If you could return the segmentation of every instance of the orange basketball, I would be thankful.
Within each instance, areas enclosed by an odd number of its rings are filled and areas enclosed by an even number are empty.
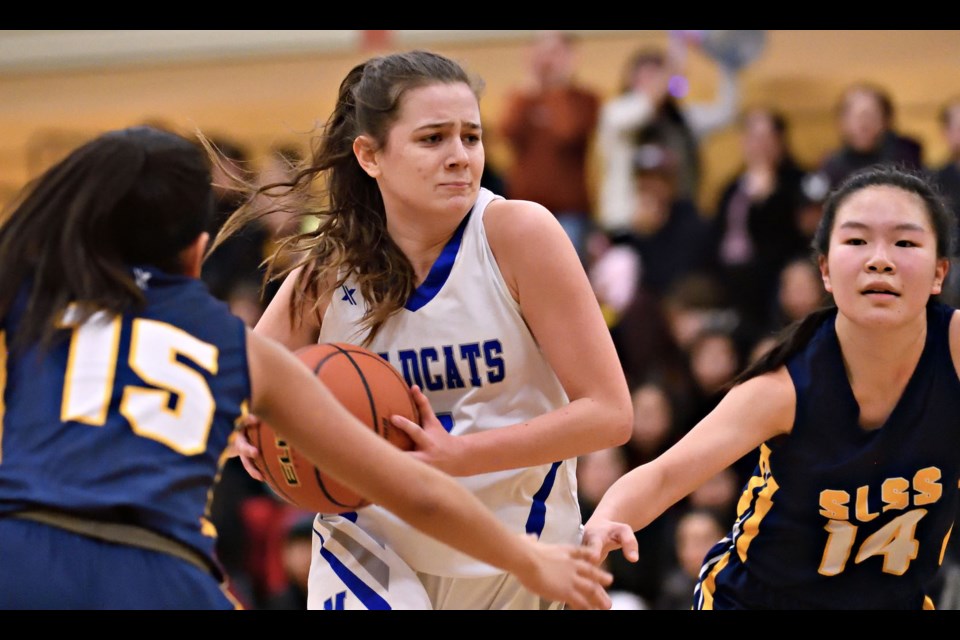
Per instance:
[[[331,391],[350,412],[375,432],[402,450],[412,450],[413,441],[389,421],[390,415],[399,414],[419,424],[420,418],[409,387],[397,370],[377,354],[360,346],[343,343],[320,343],[299,349],[296,354]],[[255,464],[268,485],[279,497],[296,506],[319,513],[334,514],[348,512],[370,504],[368,500],[326,474],[277,435],[268,424],[261,422],[246,430],[246,437],[260,452]]]

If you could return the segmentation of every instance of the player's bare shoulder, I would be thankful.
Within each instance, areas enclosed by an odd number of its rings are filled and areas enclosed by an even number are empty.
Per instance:
[[[563,254],[565,244],[569,244],[566,234],[553,214],[545,207],[535,202],[522,200],[495,200],[487,205],[483,219],[485,236],[504,278],[516,299],[517,295],[517,279],[525,275],[547,272],[546,266],[559,259]]]
[[[552,235],[556,230],[563,231],[554,215],[544,206],[532,201],[522,200],[498,199],[489,203],[484,213],[484,230],[492,247],[513,241],[523,246],[546,233]]]
[[[785,366],[781,366],[776,369],[746,380],[730,390],[727,397],[734,402],[739,409],[749,416],[749,420],[760,427],[769,437],[790,433],[793,427],[796,411],[796,391],[791,377]]]

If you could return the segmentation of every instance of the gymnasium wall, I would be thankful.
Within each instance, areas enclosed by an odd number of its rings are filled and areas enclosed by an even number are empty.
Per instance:
[[[375,38],[369,43],[383,48],[364,49],[359,41],[346,40],[339,46],[282,53],[267,51],[237,55],[170,56],[152,60],[114,60],[109,64],[0,65],[0,204],[9,200],[16,189],[65,151],[104,129],[151,121],[188,133],[197,127],[209,134],[223,134],[246,144],[258,160],[272,143],[283,141],[305,142],[304,133],[323,122],[332,108],[340,80],[352,66],[374,52],[409,46]],[[925,142],[927,163],[942,162],[945,152],[937,121],[939,105],[960,88],[960,30],[897,31],[770,30],[763,55],[742,72],[745,104],[764,102],[780,107],[790,119],[792,144],[800,160],[812,163],[837,143],[832,111],[839,93],[847,83],[867,79],[885,85],[894,97],[899,128]],[[421,33],[415,43],[454,57],[486,80],[487,88],[482,104],[488,159],[501,169],[512,161],[496,130],[506,91],[524,79],[529,30],[484,37],[482,32],[452,39]],[[606,97],[615,95],[626,60],[638,45],[666,42],[665,31],[582,31],[579,51],[580,77]],[[710,138],[704,147],[705,183],[702,204],[709,212],[720,185],[737,168],[739,153],[735,131],[729,129]],[[710,99],[716,84],[715,65],[698,51],[688,57],[689,100]]]

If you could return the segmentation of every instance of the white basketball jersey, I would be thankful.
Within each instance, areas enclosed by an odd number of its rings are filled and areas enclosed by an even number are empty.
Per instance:
[[[464,435],[521,423],[569,403],[567,396],[529,330],[500,273],[484,232],[483,217],[487,204],[501,197],[481,188],[476,204],[443,250],[424,281],[403,309],[389,318],[368,348],[384,356],[411,384],[420,385],[433,409],[450,434]],[[581,516],[576,495],[576,458],[550,464],[457,478],[516,533],[534,532],[545,542],[579,543]],[[498,569],[467,556],[419,532],[377,505],[359,509],[356,523],[380,543],[389,546],[416,571],[440,576],[479,577],[502,572]],[[347,282],[332,298],[322,322],[320,341],[360,344],[364,335],[357,332],[365,307],[359,289]]]

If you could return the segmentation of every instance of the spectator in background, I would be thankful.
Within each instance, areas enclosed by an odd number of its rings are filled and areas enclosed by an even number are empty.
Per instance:
[[[809,252],[808,243],[798,225],[798,210],[802,195],[802,183],[805,173],[789,148],[787,120],[778,110],[763,106],[754,106],[743,113],[739,120],[743,164],[723,188],[711,223],[710,244],[710,258],[724,287],[727,302],[738,314],[748,341],[752,342],[767,322],[771,301],[776,294],[778,273],[791,257]]]
[[[683,103],[670,91],[680,92],[677,84],[687,43],[697,41],[673,35],[666,50],[646,46],[636,51],[626,66],[620,95],[602,104],[597,131],[598,153],[603,167],[597,213],[598,222],[607,232],[628,227],[636,209],[637,194],[633,179],[634,159],[638,146],[644,142],[652,142],[669,148],[677,159],[678,195],[687,200],[698,202],[701,178],[700,145],[706,137],[734,121],[740,101],[739,73],[735,66],[718,61],[719,81],[715,99],[711,102]]]
[[[818,226],[823,214],[823,206],[830,188],[829,182],[824,174],[815,170],[807,173],[802,179],[800,199],[796,212],[797,228],[804,240],[804,246],[809,250],[815,235]]]
[[[675,283],[697,272],[704,263],[707,227],[694,203],[677,196],[676,160],[669,149],[653,145],[638,148],[634,164],[635,188],[640,193],[630,227],[610,236],[610,245],[591,264],[590,275],[595,293],[605,312],[612,336],[629,383],[635,384],[655,374],[681,385],[684,376],[682,355],[671,338],[669,320],[662,312],[662,299]]]
[[[877,164],[893,164],[909,169],[921,169],[923,165],[923,146],[917,139],[898,133],[895,124],[895,108],[890,94],[881,86],[868,82],[858,82],[847,87],[843,92],[836,108],[836,122],[840,138],[840,146],[828,154],[821,163],[820,170],[827,178],[830,190],[837,187],[845,178],[860,169]]]
[[[685,424],[682,412],[668,385],[649,379],[632,389],[634,417],[631,439],[620,448],[625,452],[629,470],[651,461],[675,443],[683,434],[682,428]],[[627,564],[621,571],[622,575],[629,575],[630,568],[634,568],[634,574],[627,583],[651,603],[659,597],[666,566],[666,559],[673,555],[671,532],[673,525],[672,514],[667,514],[656,520],[648,527],[636,533],[637,542],[642,554],[636,565]],[[623,561],[622,554],[617,560]]]
[[[312,553],[313,525],[313,514],[302,514],[290,520],[286,527],[281,548],[281,562],[287,583],[283,589],[268,597],[263,607],[267,610],[307,610],[307,584]]]
[[[261,219],[269,231],[272,239],[281,239],[300,231],[300,219],[296,214],[302,207],[305,198],[301,193],[283,189],[285,185],[292,184],[293,179],[304,161],[304,154],[300,147],[293,143],[279,143],[272,146],[263,161],[257,174],[257,183],[261,186],[273,185],[283,196],[272,201],[274,211]],[[284,202],[290,200],[289,206]],[[277,205],[283,205],[282,209]]]
[[[660,610],[688,610],[692,608],[694,589],[703,561],[711,547],[724,537],[726,531],[725,522],[717,513],[708,508],[693,508],[680,516],[676,524],[674,536],[676,559],[676,563],[666,574],[661,591],[654,608]]]
[[[728,385],[740,371],[742,365],[741,346],[736,340],[730,328],[708,324],[694,340],[689,349],[689,366],[692,380],[691,393],[687,404],[690,408],[687,422],[683,427],[684,434],[690,430],[716,407],[725,394]],[[731,467],[736,474],[735,485],[742,486],[749,478],[755,467],[758,451],[754,450],[735,461]]]
[[[947,147],[947,157],[939,164],[933,167],[933,176],[948,204],[960,220],[960,95],[956,95],[945,101],[940,110],[939,116],[940,130]],[[960,303],[960,265],[955,258],[941,294],[943,301],[956,306]]]
[[[538,202],[554,213],[571,239],[583,263],[587,263],[586,250],[588,236],[592,229],[592,205],[587,178],[588,153],[597,125],[601,101],[599,95],[575,78],[576,63],[575,36],[561,31],[546,31],[539,34],[533,43],[529,55],[529,77],[524,85],[513,90],[507,96],[501,130],[512,151],[513,161],[505,177],[507,189],[511,198]]]
[[[628,227],[612,237],[614,244],[627,244],[638,253],[640,264],[639,285],[657,296],[662,296],[677,280],[706,266],[705,254],[709,228],[695,202],[686,197],[679,186],[680,161],[671,148],[650,144],[639,147],[633,157],[633,170],[634,206]]]
[[[746,488],[736,472],[736,466],[732,465],[720,470],[689,494],[682,504],[687,508],[697,509],[702,508],[710,509],[716,514],[730,518],[735,517],[737,504],[742,490]]]
[[[769,328],[770,332],[775,332],[802,318],[828,303],[829,295],[824,291],[821,274],[816,264],[808,257],[797,257],[784,266],[779,275],[779,284],[775,299],[775,305]]]
[[[716,407],[726,390],[726,386],[741,369],[741,357],[737,344],[730,330],[724,327],[707,324],[694,339],[688,350],[690,370],[693,383],[690,401],[691,412],[684,433],[691,428]]]
[[[302,231],[303,218],[300,214],[311,195],[292,188],[298,172],[305,168],[305,156],[300,146],[294,143],[277,143],[271,147],[257,173],[256,184],[262,188],[272,186],[268,193],[273,195],[261,194],[258,199],[269,213],[257,221],[266,231],[262,253],[264,258],[273,255],[285,240],[295,236]],[[258,272],[261,279],[255,289],[256,299],[248,301],[251,307],[259,309],[260,315],[281,285],[278,280],[263,281],[264,272],[261,268]],[[248,293],[252,287],[246,285],[233,295]],[[275,268],[285,268],[290,262],[286,261]]]
[[[634,417],[631,438],[623,447],[626,453],[629,469],[652,460],[675,443],[683,434],[678,424],[683,421],[677,417],[681,412],[677,409],[671,390],[663,383],[649,380],[633,388],[631,395],[634,409]]]
[[[955,213],[960,213],[960,94],[947,100],[941,107],[939,114],[940,131],[947,146],[947,157],[932,169],[938,185]]]
[[[648,379],[661,379],[671,385],[682,385],[687,376],[683,354],[674,342],[667,316],[664,312],[661,299],[637,285],[639,258],[634,250],[626,245],[618,245],[609,249],[591,271],[590,277],[598,298],[601,302],[622,367],[630,385],[634,386]],[[618,296],[625,300],[615,302]]]
[[[946,100],[941,107],[939,114],[940,129],[947,146],[947,157],[939,164],[932,167],[932,175],[948,206],[960,222],[960,95],[955,95]],[[960,608],[960,535],[952,535],[946,548],[947,582],[948,601],[943,601],[949,608]],[[954,255],[940,297],[943,302],[955,306],[960,305],[960,260]],[[955,530],[960,529],[960,513],[958,513]]]
[[[685,359],[697,337],[707,328],[721,326],[733,331],[736,327],[737,319],[735,314],[726,309],[720,283],[714,275],[702,271],[689,274],[677,280],[670,288],[662,300],[662,308],[667,321],[671,337]]]

